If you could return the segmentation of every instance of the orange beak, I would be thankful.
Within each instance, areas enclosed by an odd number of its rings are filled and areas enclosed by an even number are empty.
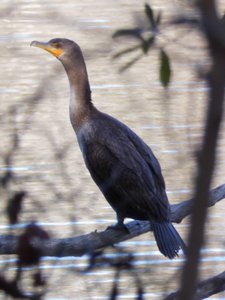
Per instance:
[[[36,47],[41,48],[47,51],[56,57],[59,57],[63,52],[64,51],[60,48],[55,48],[47,42],[46,44],[45,42],[31,41],[33,42],[29,45],[32,46]]]

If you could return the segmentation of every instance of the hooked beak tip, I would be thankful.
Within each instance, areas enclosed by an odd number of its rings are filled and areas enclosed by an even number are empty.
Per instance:
[[[58,57],[63,53],[63,50],[60,48],[56,48],[50,44],[48,43],[50,42],[44,42],[32,41],[30,45],[31,46],[37,47],[45,50],[52,54],[53,56]]]
[[[37,41],[32,41],[30,44],[30,46],[38,47],[39,46],[40,48],[41,43]]]

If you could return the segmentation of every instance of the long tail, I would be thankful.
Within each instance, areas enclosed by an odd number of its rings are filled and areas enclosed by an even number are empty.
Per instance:
[[[181,248],[186,255],[186,247],[182,239],[179,234],[171,223],[167,222],[159,222],[151,221],[151,224],[156,241],[158,247],[161,253],[165,256],[171,259],[172,259],[176,256],[178,256],[179,248],[180,250]]]

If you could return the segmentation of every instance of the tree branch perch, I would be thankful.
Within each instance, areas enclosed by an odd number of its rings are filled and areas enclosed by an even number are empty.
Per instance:
[[[124,232],[110,229],[100,232],[93,232],[81,236],[66,238],[52,238],[41,245],[42,251],[42,256],[55,256],[59,257],[68,256],[81,256],[95,250],[103,248],[132,238],[138,236],[151,230],[150,222],[144,221],[132,221],[126,224],[129,231],[128,234]],[[172,222],[179,223],[192,212],[192,199],[177,204],[171,205],[171,218]],[[18,237],[14,235],[0,235],[0,254],[4,255],[7,254],[17,254],[17,245]],[[225,184],[224,184],[210,191],[210,199],[208,204],[208,208],[225,198]]]

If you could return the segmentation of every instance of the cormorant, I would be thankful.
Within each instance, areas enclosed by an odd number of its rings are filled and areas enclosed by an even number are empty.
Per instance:
[[[72,40],[61,38],[55,38],[46,43],[34,41],[30,44],[43,49],[54,55],[63,65],[68,76],[70,87],[70,99],[69,110],[71,123],[76,134],[79,145],[82,152],[85,163],[92,177],[117,215],[117,227],[124,227],[123,221],[126,217],[138,220],[149,220],[159,249],[163,255],[171,259],[178,255],[180,247],[185,251],[185,245],[178,233],[170,221],[170,207],[165,190],[165,184],[159,163],[149,146],[126,125],[109,115],[99,111],[92,103],[91,93],[86,66],[80,47]]]

